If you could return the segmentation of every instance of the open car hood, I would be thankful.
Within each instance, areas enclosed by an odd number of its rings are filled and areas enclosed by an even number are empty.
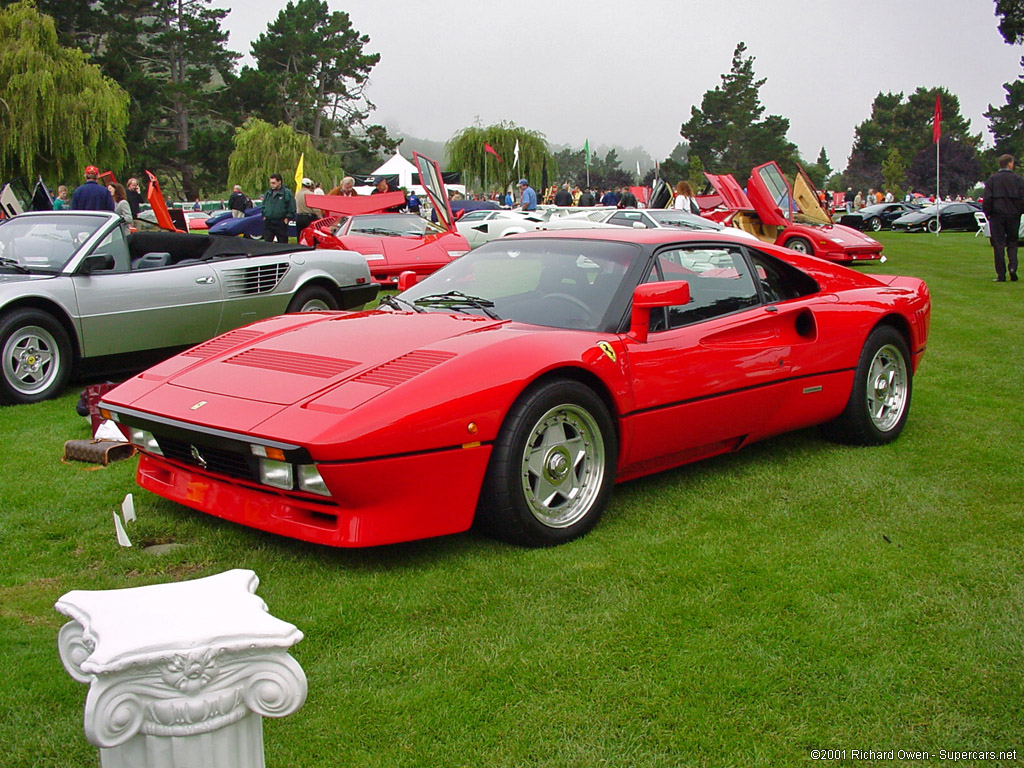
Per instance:
[[[454,224],[454,217],[443,179],[442,173],[437,162],[414,151],[413,158],[419,172],[420,182],[431,202],[439,223],[451,232],[456,232]]]
[[[731,211],[752,211],[754,207],[743,190],[731,174],[716,175],[705,172],[705,176],[716,192],[721,198],[724,205]]]
[[[309,194],[305,197],[307,206],[332,214],[348,216],[379,213],[388,209],[405,205],[405,195],[400,191],[379,194],[352,196]]]

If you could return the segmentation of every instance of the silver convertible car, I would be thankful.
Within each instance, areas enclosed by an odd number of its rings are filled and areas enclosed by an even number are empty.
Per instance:
[[[114,213],[78,211],[27,213],[0,222],[0,403],[30,403],[58,395],[74,370],[137,370],[164,356],[256,320],[291,312],[358,308],[376,297],[379,288],[371,281],[367,262],[359,254],[227,237],[160,232],[131,232]]]

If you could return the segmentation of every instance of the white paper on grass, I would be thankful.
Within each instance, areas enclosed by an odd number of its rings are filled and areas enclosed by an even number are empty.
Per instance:
[[[131,547],[132,545],[129,539],[119,516],[115,511],[113,516],[117,540],[118,544],[123,547]]]
[[[136,520],[136,516],[132,493],[127,493],[123,501],[121,507],[123,518],[125,523],[133,522]]]
[[[123,434],[114,422],[110,420],[105,420],[100,423],[95,432],[94,439],[99,440],[105,440],[121,442],[127,442]]]

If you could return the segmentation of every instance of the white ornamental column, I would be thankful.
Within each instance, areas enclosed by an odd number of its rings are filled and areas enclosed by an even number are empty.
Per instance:
[[[299,709],[306,699],[307,683],[303,670],[287,651],[304,636],[295,626],[271,616],[263,600],[254,594],[260,580],[253,571],[236,569],[203,579],[117,590],[67,592],[54,607],[72,619],[60,629],[58,643],[62,663],[73,678],[90,686],[85,705],[84,724],[86,738],[100,749],[102,768],[264,768],[262,717],[283,717]]]

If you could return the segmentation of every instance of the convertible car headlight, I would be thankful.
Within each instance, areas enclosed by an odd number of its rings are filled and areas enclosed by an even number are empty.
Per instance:
[[[259,463],[260,477],[260,481],[264,484],[285,490],[292,490],[294,487],[294,477],[293,468],[290,463],[266,459],[260,459]]]
[[[150,431],[134,428],[130,429],[131,438],[131,442],[142,450],[152,454],[163,456],[163,453],[154,435]]]
[[[330,496],[331,494],[315,465],[298,465],[297,470],[298,488],[300,490],[324,496]]]

